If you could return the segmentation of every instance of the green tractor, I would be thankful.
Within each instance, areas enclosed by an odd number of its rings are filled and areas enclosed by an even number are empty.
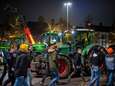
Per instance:
[[[62,44],[62,40],[60,35],[58,33],[54,32],[48,32],[41,35],[41,42],[39,42],[33,45],[33,51],[38,53],[38,55],[35,59],[34,57],[34,60],[32,61],[37,62],[35,68],[36,69],[40,69],[38,70],[36,71],[38,72],[36,73],[41,74],[41,72],[43,73],[42,69],[39,68],[41,67],[40,64],[41,66],[40,62],[42,61],[42,66],[44,65],[43,62],[44,64],[46,60],[47,62],[47,55],[46,51],[48,46],[53,43],[55,42],[57,44],[59,52],[57,50],[57,53],[58,61],[57,61],[59,65],[59,74],[61,78],[64,78],[68,76],[72,67],[71,62],[71,61],[68,56],[67,53],[69,53],[70,49],[69,51],[69,46],[66,44]]]
[[[69,44],[70,48],[68,49],[70,49],[69,53],[66,53],[67,55],[71,61],[72,62],[72,60],[73,60],[71,56],[69,56],[70,52],[71,54],[75,52],[76,52],[76,47],[77,47],[81,48],[83,57],[82,60],[83,60],[83,64],[84,64],[88,57],[89,50],[95,45],[94,43],[94,39],[95,35],[93,30],[85,29],[73,29],[73,30],[65,32],[64,35],[64,39],[62,39],[66,42],[65,43],[69,42],[70,46]],[[71,68],[70,72],[72,72],[72,68]],[[72,64],[74,63],[70,63]]]

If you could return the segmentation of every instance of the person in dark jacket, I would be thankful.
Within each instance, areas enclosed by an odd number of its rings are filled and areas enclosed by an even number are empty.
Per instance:
[[[29,53],[28,51],[29,57],[29,62],[27,75],[27,80],[30,85],[30,86],[34,86],[32,84],[32,76],[31,67],[31,63],[33,59],[33,58],[37,56],[37,53],[33,51],[33,48],[31,44],[29,47]]]
[[[100,82],[99,84],[100,78],[100,65],[99,52],[98,48],[94,48],[91,53],[89,59],[90,57],[91,70],[91,76],[89,86],[94,86],[95,83],[97,85],[95,86],[99,86]]]
[[[41,82],[40,80],[40,85],[44,86],[45,81],[50,75],[49,67],[48,56],[48,52],[44,52],[45,62],[45,67],[44,72],[42,78]]]
[[[16,56],[17,46],[15,45],[11,45],[11,47],[9,51],[7,60],[8,70],[8,78],[3,84],[3,86],[7,86],[7,84],[11,82],[11,86],[13,86],[15,81],[14,66],[15,68]]]
[[[27,77],[28,67],[30,63],[29,60],[28,48],[29,48],[27,44],[21,44],[19,50],[20,52],[18,58],[16,62],[15,72],[16,78],[14,85],[15,86],[30,86],[30,84],[28,80],[27,81]]]
[[[3,64],[4,68],[2,74],[0,78],[0,85],[2,85],[4,79],[7,73],[7,69],[8,69],[7,63],[8,51],[6,50],[2,50],[3,54],[2,53],[3,60]]]
[[[76,47],[76,52],[75,52],[71,55],[70,55],[72,58],[73,63],[73,67],[74,71],[70,74],[68,78],[68,83],[70,81],[72,76],[75,74],[77,74],[77,75],[82,77],[83,81],[85,81],[84,76],[83,78],[83,73],[82,66],[83,62],[81,53],[82,53],[81,47]]]

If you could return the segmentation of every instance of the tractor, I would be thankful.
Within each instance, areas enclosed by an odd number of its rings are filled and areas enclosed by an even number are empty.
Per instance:
[[[52,42],[56,42],[56,43],[58,47],[57,51],[57,55],[58,61],[57,61],[59,65],[59,76],[62,78],[64,78],[68,76],[72,67],[71,62],[71,61],[66,53],[67,53],[71,50],[69,50],[69,45],[65,44],[63,44],[61,43],[61,39],[58,33],[54,32],[48,32],[41,35],[41,42],[39,42],[33,45],[33,51],[38,53],[38,57],[34,58],[34,62],[37,62],[35,70],[36,69],[38,69],[37,72],[39,74],[44,72],[42,70],[43,69],[45,65],[42,63],[45,63],[47,60],[47,55],[48,57],[47,52],[48,51],[46,51],[48,47]],[[41,67],[42,66],[42,69],[39,68],[41,68]],[[41,64],[39,63],[42,62]]]

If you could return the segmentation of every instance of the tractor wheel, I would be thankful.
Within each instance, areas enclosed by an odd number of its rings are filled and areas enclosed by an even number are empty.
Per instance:
[[[69,57],[62,55],[58,55],[58,69],[60,78],[64,78],[68,77],[69,73],[70,74],[72,67],[72,63],[70,59],[69,58]]]

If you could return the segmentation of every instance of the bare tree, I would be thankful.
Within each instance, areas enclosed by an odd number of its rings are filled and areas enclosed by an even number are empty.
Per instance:
[[[85,26],[86,28],[90,28],[93,24],[93,17],[91,15],[87,15],[89,16],[86,16],[85,21]]]

